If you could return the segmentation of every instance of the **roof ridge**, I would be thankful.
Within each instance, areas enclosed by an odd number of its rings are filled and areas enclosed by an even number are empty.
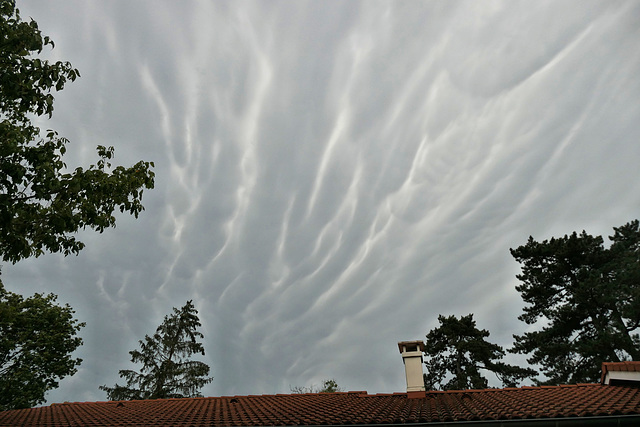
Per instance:
[[[585,387],[591,387],[600,386],[603,384],[597,383],[577,383],[575,384],[547,385],[514,387],[498,388],[474,389],[441,390],[427,390],[426,393],[450,394],[467,393],[496,393],[512,391],[523,390],[552,389],[562,387],[562,388]]]
[[[86,404],[106,404],[129,403],[164,401],[176,401],[222,399],[240,399],[290,396],[320,396],[343,395],[352,395],[360,397],[393,396],[406,396],[407,392],[385,392],[369,394],[367,391],[339,391],[341,392],[321,393],[282,393],[235,395],[207,396],[203,396],[184,398],[168,398],[103,401],[69,401],[53,403],[47,406],[77,405]],[[532,390],[562,388],[589,387],[602,386],[600,383],[577,383],[575,384],[528,386],[501,388],[472,389],[452,390],[428,390],[424,392],[427,394],[449,394],[453,395],[465,393],[494,393],[509,392],[521,390]]]

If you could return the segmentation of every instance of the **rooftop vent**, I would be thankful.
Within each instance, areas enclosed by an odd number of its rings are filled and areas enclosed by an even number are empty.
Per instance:
[[[408,397],[425,397],[425,391],[422,366],[423,362],[424,343],[421,341],[403,341],[398,343],[398,347],[404,361]]]

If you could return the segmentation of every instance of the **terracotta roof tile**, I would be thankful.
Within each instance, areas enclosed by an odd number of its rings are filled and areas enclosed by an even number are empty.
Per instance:
[[[640,361],[625,361],[623,362],[603,362],[601,372],[601,383],[604,383],[606,377],[608,372],[612,371],[625,372],[640,372]]]
[[[640,388],[594,384],[581,384],[570,386],[536,387],[438,392],[427,392],[424,397],[411,399],[404,393],[369,395],[364,392],[345,392],[329,394],[306,394],[214,397],[210,398],[176,399],[116,402],[86,402],[57,404],[37,408],[0,412],[0,426],[48,427],[77,426],[161,426],[222,426],[387,424],[405,424],[451,421],[494,420],[577,417],[640,414]]]
[[[640,372],[640,361],[625,361],[623,362],[605,362],[602,364],[603,368],[602,370],[606,372],[607,371],[621,371],[636,372]]]

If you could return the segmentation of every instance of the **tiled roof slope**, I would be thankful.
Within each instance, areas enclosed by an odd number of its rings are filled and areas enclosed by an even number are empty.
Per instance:
[[[606,362],[602,363],[601,384],[621,385],[619,381],[627,382],[632,381],[636,382],[640,381],[640,361],[626,361],[622,362]],[[621,373],[621,375],[613,375],[612,372]]]
[[[596,384],[579,384],[579,385],[437,392],[426,392],[425,397],[409,399],[406,393],[368,395],[364,392],[220,397],[137,401],[54,404],[46,407],[0,412],[0,426],[29,426],[50,427],[73,426],[189,426],[332,425],[359,424],[402,424],[450,421],[493,420],[604,416],[640,414],[640,388]]]
[[[640,361],[626,361],[622,362],[602,362],[602,376],[604,377],[607,371],[613,371],[636,372],[640,372]]]

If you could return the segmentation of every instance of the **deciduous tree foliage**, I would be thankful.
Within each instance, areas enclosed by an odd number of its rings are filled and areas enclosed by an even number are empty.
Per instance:
[[[433,390],[484,389],[488,387],[488,381],[481,371],[493,372],[502,383],[504,387],[514,387],[520,381],[537,373],[531,369],[518,367],[501,362],[505,352],[501,346],[489,342],[485,339],[491,334],[486,330],[481,330],[476,327],[476,323],[473,319],[473,313],[458,319],[456,316],[445,317],[441,315],[438,318],[440,326],[430,331],[426,336],[425,351],[425,363],[427,372],[424,376],[426,390]]]
[[[45,47],[54,45],[49,36],[43,36],[34,20],[23,21],[14,0],[0,0],[0,259],[14,263],[24,258],[41,255],[45,252],[77,253],[85,246],[72,235],[87,227],[100,231],[115,225],[114,211],[118,209],[137,216],[143,208],[141,201],[143,188],[154,188],[153,162],[140,162],[129,168],[119,166],[112,168],[110,162],[114,154],[113,148],[98,146],[97,163],[86,168],[68,170],[62,159],[68,141],[50,129],[43,134],[31,121],[38,116],[51,117],[53,112],[53,91],[62,90],[67,82],[76,80],[80,73],[67,62],[50,62],[37,57]],[[82,325],[73,318],[71,307],[55,305],[56,295],[37,295],[26,299],[17,294],[9,292],[0,283],[0,409],[21,408],[44,402],[44,392],[58,386],[58,380],[74,373],[81,360],[69,356],[83,341],[75,335]]]
[[[516,277],[522,282],[517,288],[527,306],[519,319],[529,324],[541,323],[542,327],[537,331],[514,336],[515,342],[512,352],[530,354],[529,363],[541,365],[548,380],[543,384],[553,384],[600,381],[601,362],[609,361],[640,360],[640,341],[638,334],[640,323],[640,239],[639,222],[636,220],[614,229],[610,247],[605,248],[603,238],[599,236],[594,237],[585,232],[538,242],[531,237],[526,244],[510,251],[522,267],[522,273]]]
[[[197,340],[204,336],[195,329],[201,326],[197,313],[192,301],[187,301],[186,305],[179,309],[173,308],[173,314],[165,317],[163,322],[157,329],[153,336],[145,336],[144,341],[140,340],[140,350],[130,351],[131,357],[131,362],[143,364],[140,372],[132,370],[119,370],[119,376],[126,380],[127,384],[123,386],[116,384],[112,387],[101,386],[100,389],[106,391],[110,400],[130,400],[195,397],[200,396],[199,390],[213,379],[209,375],[209,366],[203,362],[191,360],[191,355],[199,353],[204,355],[204,347]]]
[[[52,117],[53,109],[53,91],[62,90],[67,82],[76,80],[80,73],[67,62],[50,63],[35,56],[48,46],[53,47],[52,39],[42,35],[35,20],[22,21],[14,0],[0,0],[0,255],[3,261],[16,262],[24,258],[41,255],[46,251],[68,254],[79,252],[85,246],[72,235],[79,230],[88,227],[100,232],[115,225],[114,211],[118,209],[136,216],[144,209],[141,203],[143,188],[154,188],[153,163],[141,161],[129,168],[119,166],[112,168],[110,162],[114,154],[114,148],[97,146],[97,163],[86,168],[79,167],[69,171],[62,160],[68,141],[50,129],[42,135],[39,128],[33,125],[31,118],[38,116]]]
[[[74,312],[68,305],[61,306],[56,304],[56,296],[52,294],[46,295],[36,294],[29,298],[7,291],[0,281],[0,410],[26,408],[45,402],[45,392],[58,386],[58,381],[68,375],[73,375],[82,359],[69,356],[83,341],[75,335],[85,323],[80,323],[72,317]]]

